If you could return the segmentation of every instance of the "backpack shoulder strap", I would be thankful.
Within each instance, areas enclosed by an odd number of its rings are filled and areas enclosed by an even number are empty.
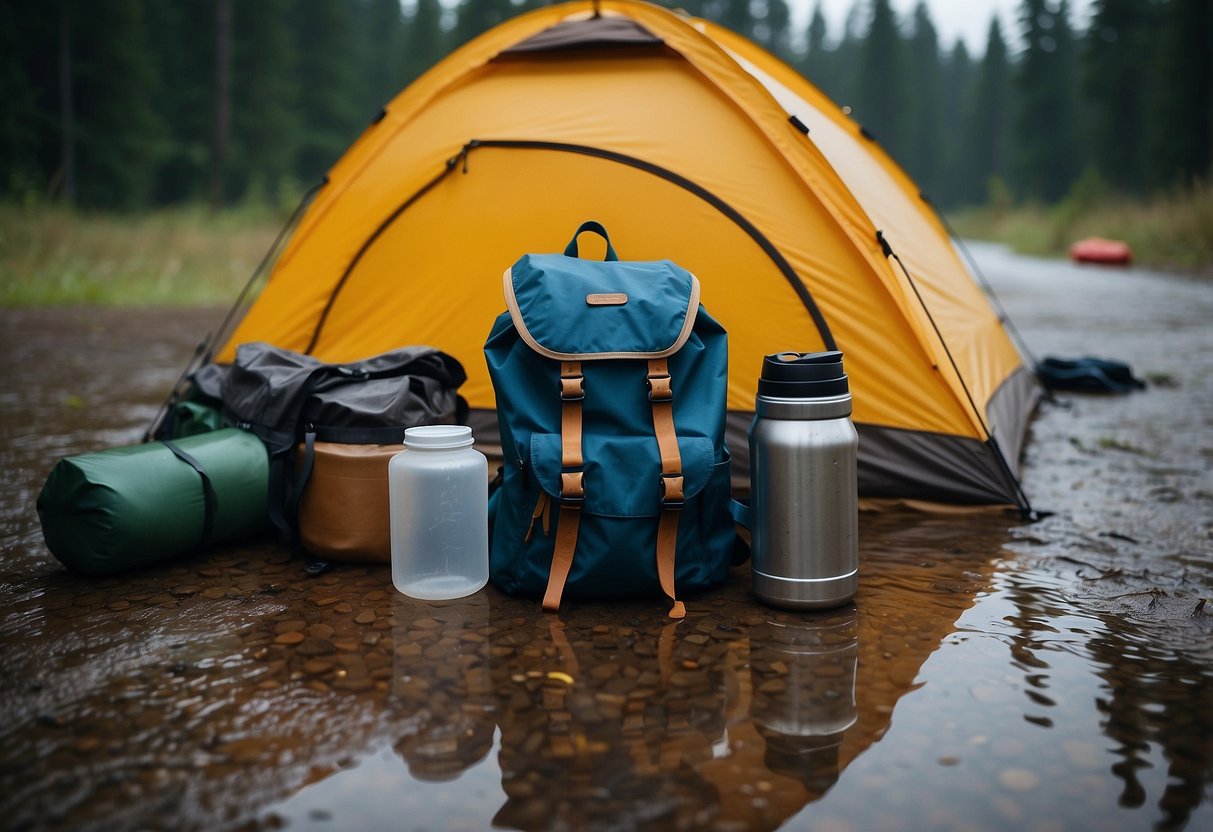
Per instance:
[[[680,513],[684,506],[684,481],[680,453],[672,410],[673,392],[667,358],[649,359],[646,382],[653,415],[654,430],[661,458],[661,490],[662,510],[659,522],[656,546],[657,570],[662,589],[672,602],[669,618],[680,619],[685,617],[685,606],[675,598],[675,562],[678,524]]]
[[[572,563],[578,535],[581,508],[584,502],[584,463],[582,451],[582,405],[585,395],[584,378],[580,361],[562,361],[560,374],[562,407],[561,426],[562,461],[560,501],[556,535],[548,582],[542,604],[544,611],[557,611]]]

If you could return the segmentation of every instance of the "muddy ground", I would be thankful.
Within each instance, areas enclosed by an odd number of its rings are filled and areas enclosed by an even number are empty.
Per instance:
[[[1121,357],[1151,384],[1147,391],[1123,396],[1064,395],[1042,407],[1027,445],[1023,480],[1035,507],[1055,513],[1033,525],[1002,514],[863,513],[860,519],[862,574],[855,605],[836,612],[802,616],[768,610],[752,600],[744,567],[722,589],[688,602],[688,619],[671,627],[660,604],[569,605],[558,621],[489,589],[462,603],[425,604],[394,593],[386,567],[346,567],[314,579],[279,543],[262,539],[110,578],[90,579],[65,572],[43,546],[33,503],[53,462],[61,456],[136,441],[201,335],[221,318],[221,310],[64,310],[0,311],[0,524],[0,814],[11,829],[275,828],[516,829],[1144,829],[1213,829],[1213,284],[1206,281],[1018,258],[994,247],[974,246],[979,262],[1035,355]]]

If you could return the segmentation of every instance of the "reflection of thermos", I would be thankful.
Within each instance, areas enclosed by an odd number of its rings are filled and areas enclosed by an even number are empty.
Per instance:
[[[767,744],[766,763],[771,770],[796,776],[820,797],[839,775],[838,748],[847,729],[857,721],[855,682],[858,650],[856,610],[852,609],[822,619],[772,620],[751,630],[751,676],[753,695],[751,714]]]
[[[851,422],[852,403],[840,351],[811,354],[788,352],[765,356],[749,435],[751,480],[752,584],[758,597],[771,605],[808,609],[838,606],[850,601],[856,591],[858,566],[857,529],[857,433]]]

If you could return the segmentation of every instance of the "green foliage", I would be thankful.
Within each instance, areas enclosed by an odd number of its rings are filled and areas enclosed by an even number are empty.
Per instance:
[[[281,216],[246,210],[213,213],[197,207],[169,209],[139,216],[84,214],[53,206],[25,209],[0,203],[0,306],[35,306],[85,303],[119,305],[192,305],[229,303],[253,272],[283,220]]]
[[[211,171],[215,101],[214,83],[216,20],[214,0],[178,0],[170,3],[149,3],[145,5],[148,59],[154,70],[152,90],[153,107],[163,126],[156,155],[154,202],[169,203],[203,198]],[[199,48],[181,49],[182,43],[196,43]]]
[[[0,191],[22,201],[36,201],[44,195],[45,186],[41,173],[52,164],[55,157],[56,125],[55,48],[58,38],[58,16],[56,7],[49,3],[25,3],[20,0],[0,0],[0,92],[0,177]]]
[[[81,206],[132,209],[148,204],[153,192],[155,171],[164,149],[165,122],[151,106],[157,81],[144,22],[141,0],[95,0],[71,5],[71,24],[74,53],[77,154],[78,169],[89,172],[79,178],[77,196]]]
[[[1077,145],[1076,120],[1077,88],[1074,37],[1069,25],[1067,0],[1054,5],[1046,0],[1024,0],[1020,15],[1021,30],[1026,45],[1020,57],[1014,80],[1018,96],[1014,124],[1018,152],[1012,166],[1018,194],[1028,200],[1056,201],[1065,193],[1082,165]]]
[[[855,117],[892,153],[906,121],[906,92],[902,52],[904,43],[899,31],[897,20],[888,0],[873,0],[870,26],[863,44],[854,109]]]
[[[299,59],[298,47],[289,28],[283,25],[291,0],[258,0],[254,3],[234,2],[232,12],[232,77],[236,80],[231,89],[232,128],[229,157],[225,174],[225,193],[232,199],[256,199],[272,205],[292,202],[298,188],[293,161],[298,148],[298,137],[303,127],[297,103],[297,81],[293,68]]]
[[[357,135],[373,114],[362,110],[356,97],[351,94],[356,88],[354,24],[352,6],[344,0],[310,0],[294,5],[291,16],[297,36],[295,68],[297,112],[303,128],[299,135],[295,172],[303,181],[312,182],[320,179]]]
[[[1115,195],[1092,168],[1078,180],[1061,204],[1052,208],[1039,203],[1013,205],[992,196],[990,205],[950,216],[960,236],[1004,242],[1022,253],[1045,256],[1066,256],[1071,243],[1086,237],[1099,236],[1124,240],[1131,246],[1135,262],[1144,266],[1192,271],[1205,276],[1213,276],[1213,184],[1204,181],[1158,194],[1144,201]]]
[[[1008,173],[1011,139],[1007,105],[1012,96],[1011,69],[999,22],[996,18],[990,23],[985,54],[979,66],[974,84],[966,100],[962,123],[963,145],[958,150],[956,161],[963,176],[954,194],[958,204],[977,205],[986,195],[986,182],[994,177],[1005,187],[1005,177]]]
[[[926,194],[939,194],[942,189],[940,165],[942,160],[940,150],[947,133],[940,128],[944,108],[943,91],[943,79],[937,35],[925,3],[920,1],[914,9],[912,34],[906,44],[904,76],[915,80],[906,89],[904,102],[903,129],[896,144],[900,147],[898,158]]]
[[[453,45],[462,45],[513,15],[512,0],[461,0],[457,8],[456,22],[453,33]]]
[[[438,0],[416,0],[415,8],[408,20],[404,48],[402,54],[402,81],[406,83],[412,81],[438,62],[446,52],[449,35],[441,27],[442,10]]]
[[[30,206],[59,198],[87,208],[128,210],[214,199],[279,209],[324,174],[386,102],[453,48],[512,15],[546,4],[546,0],[281,0],[0,0],[0,198]],[[920,2],[909,20],[899,21],[889,0],[855,0],[842,32],[829,32],[818,0],[804,32],[791,35],[791,0],[660,0],[664,6],[713,19],[783,56],[873,133],[940,207],[978,204],[990,197],[986,185],[993,176],[1023,202],[1059,203],[1091,164],[1111,191],[1145,196],[1213,175],[1213,2],[1206,0],[1095,0],[1091,27],[1079,37],[1069,27],[1069,0],[1020,0],[1019,19],[1027,46],[1020,55],[1008,55],[1007,34],[993,18],[984,55],[971,57],[962,42],[941,45],[926,5]],[[230,88],[220,96],[219,43],[228,44]],[[230,27],[217,26],[222,8],[230,9]]]
[[[1168,184],[1185,184],[1198,177],[1206,177],[1213,173],[1213,32],[1213,4],[1206,0],[1171,0],[1159,39],[1158,58],[1159,83],[1155,89],[1151,115],[1156,126],[1148,140],[1149,175],[1152,181]]]

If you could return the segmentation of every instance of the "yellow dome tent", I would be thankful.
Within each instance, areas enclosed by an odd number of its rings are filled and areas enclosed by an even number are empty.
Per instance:
[[[470,377],[464,387],[478,440],[491,445],[496,435],[494,397],[482,354],[483,341],[503,304],[499,275],[523,252],[559,252],[573,230],[586,218],[603,222],[622,258],[671,259],[699,276],[704,305],[730,333],[729,436],[737,477],[747,477],[746,438],[762,355],[782,351],[844,350],[860,437],[859,486],[862,494],[964,503],[1028,504],[1014,474],[1027,421],[1039,395],[1036,383],[915,185],[866,134],[821,93],[771,54],[720,27],[636,0],[604,0],[546,7],[505,22],[453,53],[397,96],[328,173],[257,299],[216,357],[230,362],[237,344],[258,339],[334,362],[357,359],[406,344],[430,344],[460,359]]]

